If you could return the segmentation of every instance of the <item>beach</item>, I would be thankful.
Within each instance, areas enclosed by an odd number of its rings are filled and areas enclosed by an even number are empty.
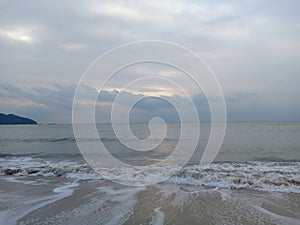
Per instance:
[[[1,181],[1,190],[0,194],[2,201],[0,219],[0,224],[123,224],[289,224],[294,225],[300,223],[300,194],[248,190],[211,188],[198,186],[184,185],[180,186],[172,184],[158,184],[145,187],[130,187],[103,180],[93,181],[79,181],[58,177],[20,177],[2,176]]]
[[[101,140],[115,158],[132,165],[132,167],[121,167],[101,168],[97,173],[84,159],[77,147],[71,125],[1,126],[0,147],[0,224],[10,225],[19,224],[110,224],[206,224],[300,224],[300,186],[299,123],[230,123],[221,149],[215,161],[208,165],[199,165],[199,160],[207,141],[209,130],[209,124],[202,125],[202,135],[195,153],[189,162],[183,168],[175,164],[161,166],[155,163],[162,161],[171,153],[174,146],[181,140],[178,136],[179,124],[168,124],[169,131],[163,143],[152,151],[138,154],[123,147],[114,135],[110,126],[106,124],[98,124]],[[135,124],[131,127],[143,137],[146,124]],[[99,140],[85,139],[86,143],[93,143]],[[151,185],[142,185],[146,179]],[[170,177],[164,178],[166,174]]]
[[[300,225],[300,60],[300,0],[285,1],[178,1],[106,1],[11,1],[0,1],[1,16],[0,27],[0,106],[0,225],[233,225]]]

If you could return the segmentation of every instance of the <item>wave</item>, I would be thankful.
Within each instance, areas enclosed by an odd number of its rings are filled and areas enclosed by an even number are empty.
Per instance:
[[[108,173],[112,179],[131,181],[136,182],[148,176],[150,179],[153,175],[153,171],[158,171],[155,175],[160,176],[160,174],[171,172],[172,176],[163,182],[168,183],[182,185],[193,185],[211,187],[241,189],[249,189],[267,191],[300,193],[300,162],[262,162],[232,163],[227,162],[223,163],[215,163],[201,168],[197,165],[188,165],[179,170],[176,166],[155,168],[156,170],[153,169],[153,166],[140,167],[136,167],[132,170],[125,168],[115,168],[105,171],[103,169],[103,174]],[[103,180],[104,178],[93,170],[90,166],[83,161],[83,163],[67,160],[56,162],[52,161],[48,161],[42,158],[35,158],[27,156],[25,157],[12,157],[0,158],[0,175],[5,176],[54,176],[82,180]]]
[[[69,143],[76,142],[76,140],[74,137],[67,137],[65,138],[12,138],[14,139],[6,138],[7,139],[3,138],[0,141],[0,145],[3,145],[13,143],[49,143],[62,142]],[[102,142],[114,142],[119,140],[115,137],[102,137],[100,138]],[[85,138],[78,138],[77,140],[79,141],[83,141],[92,142],[99,141],[99,139]],[[165,138],[164,141],[171,142],[178,141],[178,139],[176,138]]]
[[[197,185],[211,187],[238,189],[248,189],[268,191],[291,192],[300,193],[300,162],[251,162],[247,163],[218,163],[209,165],[206,169],[202,169],[197,166],[188,166],[177,172],[176,176],[172,176],[167,182],[176,184]]]
[[[20,157],[20,160],[22,160],[21,157],[41,158],[47,158],[51,159],[60,158],[64,158],[77,157],[82,158],[82,154],[78,152],[79,153],[48,153],[43,152],[39,153],[0,153],[0,161],[1,163],[1,158],[5,160],[5,159],[9,160],[14,157]]]
[[[6,143],[11,143],[9,142],[18,143],[33,143],[37,142],[41,143],[62,142],[74,142],[75,140],[75,138],[73,137],[67,137],[65,138],[14,138],[12,139],[8,138],[4,139],[4,138],[0,140],[0,142],[1,144]]]
[[[155,167],[151,166],[139,167],[135,167],[131,169],[125,168],[114,168],[107,170],[103,169],[103,174],[107,174],[113,179],[122,180],[129,180],[138,181],[147,177],[150,179],[154,176],[160,176],[165,173],[171,174],[171,177],[163,182],[180,185],[193,185],[211,187],[237,189],[246,189],[267,191],[282,192],[300,193],[300,162],[260,162],[234,163],[224,162],[222,163],[216,163],[203,167],[196,165],[188,165],[183,168],[179,169],[175,166],[165,167]],[[11,157],[7,158],[0,158],[0,175],[5,176],[51,176],[64,177],[72,179],[85,180],[103,180],[104,177],[95,172],[88,164],[71,161],[67,160],[58,162],[48,161],[41,158],[23,157]]]

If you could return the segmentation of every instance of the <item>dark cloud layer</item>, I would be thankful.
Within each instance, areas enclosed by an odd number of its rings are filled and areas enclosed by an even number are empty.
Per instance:
[[[0,84],[0,91],[1,111],[8,113],[15,113],[31,117],[41,122],[71,122],[73,98],[75,91],[75,86],[68,86],[54,85],[50,88],[39,87],[37,88],[23,88],[13,85],[7,85]],[[272,121],[276,120],[283,121],[289,120],[296,121],[300,121],[300,106],[299,101],[297,104],[285,105],[281,101],[276,101],[273,105],[262,99],[255,93],[239,93],[225,97],[228,113],[228,119],[231,121]],[[180,105],[184,105],[187,100],[185,97],[173,96],[165,96],[166,101],[156,97],[143,96],[143,99],[135,104],[131,111],[130,120],[136,122],[144,122],[156,116],[161,117],[168,122],[179,122],[179,116],[175,109],[169,102],[176,102]],[[109,122],[110,118],[111,106],[118,94],[123,94],[128,98],[128,102],[137,99],[138,95],[126,92],[122,93],[116,91],[103,91],[99,94],[99,98],[96,110],[96,118],[97,122]],[[210,117],[210,111],[208,103],[204,95],[198,94],[191,97],[198,111],[200,121],[209,121]],[[88,101],[97,91],[92,87],[86,87],[85,96]],[[126,107],[127,102],[120,102]],[[88,104],[93,104],[89,101]]]

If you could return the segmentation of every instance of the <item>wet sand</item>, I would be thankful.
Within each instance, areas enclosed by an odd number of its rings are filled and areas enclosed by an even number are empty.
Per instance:
[[[109,181],[102,180],[86,181],[79,181],[57,177],[25,177],[4,176],[0,177],[0,224],[122,224],[289,224],[293,225],[300,224],[300,194],[290,193],[270,192],[236,189],[217,189],[198,186],[187,186],[171,184],[159,184],[146,187],[132,187],[122,186]]]

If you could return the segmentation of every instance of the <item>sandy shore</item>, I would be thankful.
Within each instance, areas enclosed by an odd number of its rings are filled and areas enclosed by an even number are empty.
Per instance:
[[[300,224],[300,194],[228,189],[215,189],[196,186],[188,186],[169,184],[159,184],[147,187],[126,187],[105,180],[89,181],[78,181],[64,178],[50,177],[24,177],[2,176],[0,180],[0,224],[122,224],[289,224],[293,225]]]

